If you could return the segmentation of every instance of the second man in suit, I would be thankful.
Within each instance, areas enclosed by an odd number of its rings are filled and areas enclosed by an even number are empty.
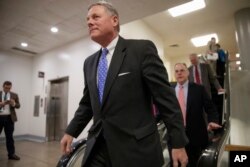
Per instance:
[[[218,115],[211,100],[206,91],[204,87],[200,85],[188,81],[189,72],[186,64],[182,63],[177,63],[175,66],[175,77],[177,81],[177,85],[175,86],[175,90],[183,115],[184,125],[186,130],[186,134],[189,140],[189,144],[185,147],[187,152],[189,161],[188,166],[191,167],[196,167],[198,159],[203,149],[207,146],[208,142],[208,131],[220,128],[222,127],[218,123]],[[208,122],[208,126],[204,117],[204,112],[206,112]]]
[[[193,54],[190,54],[189,58],[192,65],[188,68],[189,70],[189,81],[194,82],[198,84],[204,85],[209,96],[212,97],[211,92],[211,85],[215,85],[214,86],[217,90],[219,94],[219,92],[223,92],[225,91],[221,86],[216,78],[216,76],[209,64],[204,63],[200,63],[198,57],[196,53],[191,53]]]

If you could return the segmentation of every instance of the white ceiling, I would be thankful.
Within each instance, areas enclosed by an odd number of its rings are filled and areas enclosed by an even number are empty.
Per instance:
[[[36,54],[19,51],[15,49],[23,49],[20,45],[21,42],[26,42],[30,44],[25,50],[39,54],[73,41],[87,36],[88,34],[85,18],[87,11],[87,7],[92,3],[98,0],[0,0],[0,50],[9,51],[24,55],[36,55]],[[161,36],[165,42],[166,56],[181,56],[186,55],[191,52],[195,52],[202,53],[206,48],[194,48],[190,42],[190,38],[196,36],[214,32],[218,34],[222,47],[233,53],[237,52],[237,45],[235,40],[234,15],[235,11],[245,7],[250,7],[250,0],[206,0],[207,7],[203,9],[190,14],[173,18],[167,13],[163,11],[169,8],[191,0],[188,0],[112,0],[106,0],[112,4],[119,10],[121,25],[136,20],[141,19]],[[57,26],[59,30],[58,34],[53,34],[49,31],[52,26]],[[179,44],[178,48],[168,47],[173,44]]]
[[[164,39],[165,43],[165,56],[184,56],[194,52],[203,54],[206,50],[206,46],[197,48],[193,46],[190,40],[191,38],[212,33],[217,33],[219,38],[219,42],[222,48],[229,51],[229,53],[234,54],[238,52],[235,34],[235,30],[234,13],[239,10],[243,8],[250,7],[250,0],[205,0],[206,4],[206,8],[196,11],[192,13],[174,18],[170,16],[168,12],[163,12],[147,17],[143,20],[153,29],[160,34]],[[177,43],[180,47],[174,48],[169,46]]]

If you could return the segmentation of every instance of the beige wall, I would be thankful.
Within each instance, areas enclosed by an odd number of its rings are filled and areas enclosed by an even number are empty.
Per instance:
[[[83,63],[86,58],[87,57],[97,51],[100,47],[99,45],[94,43],[87,37],[49,51],[40,55],[33,57],[28,57],[9,54],[11,53],[0,53],[0,65],[1,82],[6,79],[13,80],[14,85],[12,89],[20,94],[21,98],[22,107],[18,113],[19,121],[16,126],[14,135],[19,135],[28,134],[44,138],[46,134],[46,113],[44,113],[44,104],[40,109],[39,117],[33,117],[34,96],[39,94],[41,98],[45,98],[48,93],[47,88],[50,80],[68,76],[69,77],[68,110],[68,122],[73,118],[75,111],[82,96],[82,92],[84,87],[83,70]],[[121,31],[120,35],[125,38],[136,39],[148,39],[154,42],[158,50],[159,56],[163,59],[164,55],[163,42],[160,36],[141,21],[135,21],[121,26]],[[38,71],[42,71],[45,72],[45,79],[38,78]],[[86,137],[87,128],[79,137]],[[11,66],[10,70],[6,70]],[[164,61],[165,64],[169,62]]]
[[[250,75],[249,71],[232,71],[231,74],[231,127],[230,140],[231,144],[242,145],[250,146],[250,106],[249,108],[250,100]]]
[[[2,85],[4,81],[8,80],[12,82],[12,89],[11,91],[18,93],[21,106],[21,108],[16,110],[18,120],[15,124],[15,135],[17,135],[26,134],[29,124],[28,125],[30,115],[29,115],[28,111],[30,111],[32,107],[31,102],[32,96],[31,98],[32,92],[32,86],[31,82],[33,58],[28,56],[26,56],[16,55],[8,52],[0,51],[0,90],[2,90]],[[0,137],[4,136],[4,132],[3,130],[0,136]]]

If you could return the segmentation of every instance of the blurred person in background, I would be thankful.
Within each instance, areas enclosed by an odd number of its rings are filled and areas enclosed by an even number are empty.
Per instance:
[[[214,85],[218,93],[226,91],[221,87],[221,86],[218,81],[215,74],[209,65],[205,63],[200,63],[198,57],[196,53],[193,53],[189,55],[190,63],[191,61],[191,66],[188,68],[189,72],[189,81],[199,84],[203,85],[205,88],[209,96],[212,97],[211,89],[211,85]]]
[[[206,53],[207,62],[211,67],[214,73],[216,73],[216,62],[218,58],[217,48],[216,44],[216,40],[213,36],[210,41],[208,41]]]
[[[6,145],[8,153],[8,158],[11,160],[20,160],[20,157],[15,154],[15,149],[13,136],[14,130],[14,124],[17,120],[16,111],[14,110],[20,108],[20,106],[19,99],[17,94],[13,92],[11,92],[12,84],[10,81],[5,81],[3,84],[3,89],[4,90],[0,91],[0,135],[3,129],[4,129],[6,140]]]

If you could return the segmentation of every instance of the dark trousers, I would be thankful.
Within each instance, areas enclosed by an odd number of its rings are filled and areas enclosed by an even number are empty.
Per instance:
[[[92,151],[91,151],[90,155],[87,160],[84,166],[82,167],[112,167],[111,162],[109,155],[107,146],[105,140],[102,135],[100,135],[97,140]]]
[[[186,150],[188,157],[189,160],[187,161],[189,161],[188,164],[189,167],[197,167],[197,163],[199,159],[199,156],[200,158],[202,152],[202,148],[197,146],[190,146],[189,143],[186,147]]]
[[[14,124],[12,120],[11,121],[11,117],[10,115],[2,116],[0,114],[0,135],[3,129],[4,129],[5,134],[6,138],[6,145],[8,153],[8,156],[12,156],[15,152],[14,141],[13,136],[14,128]]]

